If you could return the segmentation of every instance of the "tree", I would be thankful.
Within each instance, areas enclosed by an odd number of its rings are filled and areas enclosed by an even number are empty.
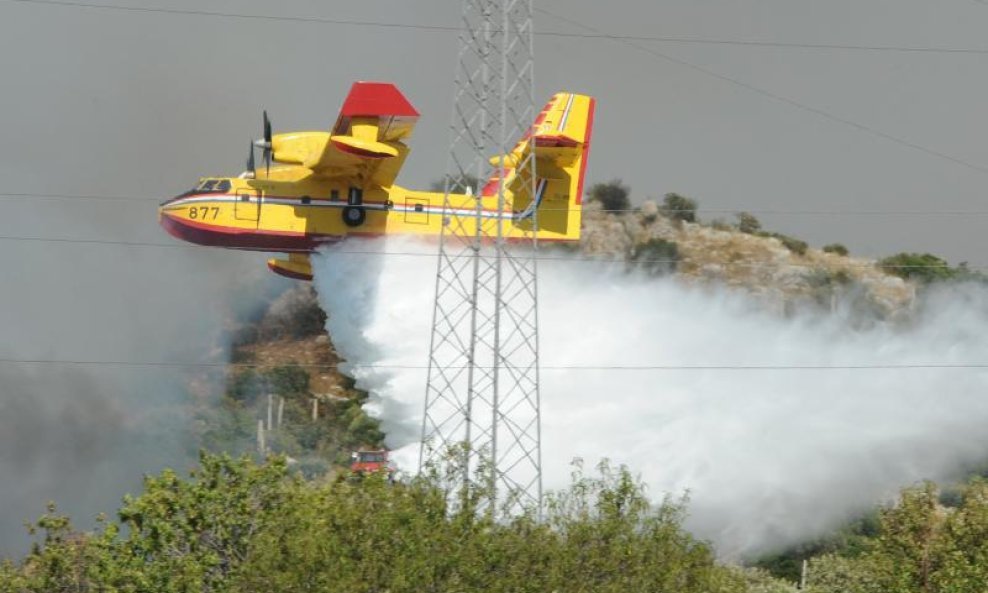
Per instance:
[[[760,230],[761,230],[761,223],[755,216],[747,212],[741,212],[736,214],[737,222],[737,227],[740,232],[748,234],[754,234]]]
[[[808,244],[804,241],[781,233],[761,231],[756,231],[756,236],[767,238],[773,238],[779,240],[788,250],[797,255],[804,256],[808,248]]]
[[[812,560],[810,564],[808,592],[814,593],[984,593],[988,577],[988,483],[976,478],[960,491],[960,507],[950,510],[940,504],[940,492],[934,483],[928,483],[903,490],[896,504],[881,511],[879,533],[860,552],[829,555]]]
[[[669,241],[659,238],[652,238],[645,242],[635,246],[627,258],[629,263],[639,268],[649,275],[656,276],[673,272],[677,269],[680,258],[678,246],[675,242]]]
[[[630,199],[630,188],[622,183],[619,179],[615,179],[608,182],[594,184],[587,192],[590,201],[594,201],[600,204],[601,208],[606,211],[624,211],[629,210],[631,206]]]
[[[903,252],[884,258],[878,262],[878,266],[887,273],[906,279],[913,279],[925,284],[953,279],[957,274],[957,270],[950,267],[947,261],[929,253],[909,253]]]
[[[127,528],[127,537],[120,542],[116,552],[116,561],[127,569],[123,580],[138,583],[152,591],[228,591],[230,579],[250,557],[257,531],[293,499],[301,486],[299,479],[290,477],[284,459],[274,458],[263,464],[255,464],[245,457],[239,459],[202,454],[200,458],[200,466],[189,479],[183,479],[170,469],[145,479],[144,492],[136,497],[126,497],[119,513],[120,523]]]
[[[664,196],[662,210],[666,216],[675,220],[694,223],[698,220],[696,212],[698,207],[696,200],[686,197],[676,193],[669,193]]]
[[[828,253],[832,253],[841,256],[845,256],[849,255],[849,251],[845,245],[838,243],[832,243],[822,247],[822,251]]]

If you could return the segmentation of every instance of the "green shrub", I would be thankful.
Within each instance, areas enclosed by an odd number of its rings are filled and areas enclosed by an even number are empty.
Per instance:
[[[259,396],[269,394],[289,397],[309,394],[310,377],[307,371],[296,364],[291,364],[263,370],[253,369],[246,369],[233,375],[229,381],[227,388],[227,396],[234,400],[249,403],[255,401]]]
[[[780,241],[788,250],[797,255],[804,256],[808,248],[808,244],[804,241],[780,233],[759,231],[754,234],[759,237],[774,238]]]
[[[957,276],[957,270],[951,268],[946,260],[928,253],[907,253],[903,252],[884,258],[878,262],[878,266],[887,273],[906,279],[910,279],[925,283],[949,280]]]
[[[594,184],[587,192],[590,201],[598,202],[604,211],[624,211],[629,210],[631,206],[630,199],[630,188],[622,183],[619,179],[615,179],[608,182]]]
[[[260,395],[265,391],[264,381],[261,373],[254,369],[246,369],[241,372],[237,372],[232,375],[228,382],[226,390],[226,395],[234,401],[252,403]]]
[[[755,216],[747,212],[740,212],[735,215],[737,219],[737,228],[740,232],[748,234],[754,234],[761,230],[761,223]]]
[[[653,238],[635,247],[627,259],[630,264],[650,275],[662,275],[676,271],[680,258],[677,243],[659,238]]]
[[[959,281],[972,282],[977,282],[983,284],[988,284],[988,276],[984,272],[977,270],[970,269],[968,262],[961,262],[954,270],[955,274],[954,278]]]
[[[775,236],[782,242],[784,246],[792,252],[798,255],[805,255],[809,245],[804,241],[786,235],[778,234]]]
[[[698,204],[695,200],[676,193],[669,193],[664,196],[663,203],[661,210],[663,214],[672,219],[687,222],[694,223],[698,221],[697,212]]]
[[[283,396],[298,396],[309,395],[310,387],[310,375],[305,369],[296,364],[275,367],[263,373],[269,383],[273,394]]]
[[[849,256],[849,251],[843,244],[837,243],[833,243],[823,246],[822,251],[827,253],[831,253],[842,256]]]
[[[848,271],[843,269],[832,271],[825,269],[815,269],[805,274],[806,281],[811,287],[818,288],[830,288],[849,284],[854,280]]]

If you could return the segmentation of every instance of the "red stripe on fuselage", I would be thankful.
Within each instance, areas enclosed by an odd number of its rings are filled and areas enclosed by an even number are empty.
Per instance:
[[[260,251],[303,252],[310,252],[322,245],[341,241],[343,237],[335,235],[319,235],[282,231],[256,230],[205,224],[185,219],[180,219],[163,212],[160,218],[160,225],[171,235],[181,240],[201,245]]]

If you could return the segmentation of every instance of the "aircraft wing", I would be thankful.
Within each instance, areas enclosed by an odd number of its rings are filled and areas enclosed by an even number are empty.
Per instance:
[[[409,150],[405,143],[420,115],[394,84],[371,82],[355,82],[344,102],[339,117],[330,133],[307,133],[321,135],[310,144],[310,150],[300,164],[309,168],[317,175],[327,178],[353,179],[362,183],[388,187],[393,184]],[[275,149],[276,161],[278,152],[276,143]]]

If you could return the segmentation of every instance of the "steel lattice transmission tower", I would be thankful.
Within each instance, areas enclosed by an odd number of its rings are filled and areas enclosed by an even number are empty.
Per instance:
[[[461,487],[484,486],[511,510],[542,506],[536,252],[536,220],[516,221],[503,184],[510,168],[514,168],[513,200],[528,204],[535,195],[536,173],[533,152],[507,157],[521,139],[530,133],[535,117],[532,0],[464,0],[444,209],[444,225],[440,245],[428,379],[423,424],[422,466],[442,459],[454,451],[460,452]],[[453,193],[476,195],[475,216],[453,215],[449,196]],[[505,241],[506,231],[526,227],[525,239]],[[490,212],[491,196],[496,195],[497,213]],[[481,205],[482,193],[487,195],[487,211]],[[489,482],[477,484],[479,474]]]

